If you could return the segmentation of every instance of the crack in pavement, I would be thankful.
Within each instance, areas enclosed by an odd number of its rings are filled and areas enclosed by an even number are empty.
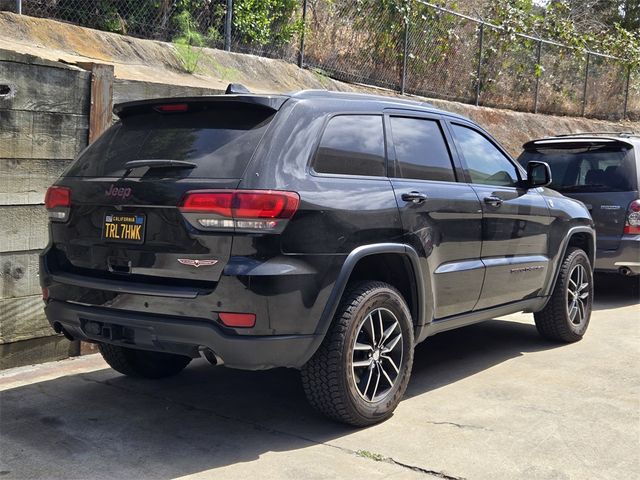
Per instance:
[[[220,413],[214,410],[208,408],[197,406],[168,397],[115,385],[107,380],[103,381],[86,377],[84,373],[79,375],[82,380],[108,386],[123,391],[148,397],[154,399],[171,403],[189,411],[196,411],[210,414],[227,421],[237,422],[249,426],[257,430],[276,435],[287,436],[299,439],[315,445],[321,445],[336,449],[349,454],[362,458],[367,458],[372,461],[384,461],[415,472],[436,477],[446,480],[467,480],[463,477],[449,475],[442,472],[408,464],[398,461],[390,457],[385,456],[382,460],[378,460],[362,455],[357,451],[344,447],[324,442],[319,442],[313,439],[293,433],[279,430],[266,426],[256,422]]]
[[[463,477],[449,475],[443,472],[432,470],[427,469],[403,463],[389,457],[389,461],[394,464],[420,473],[426,474],[447,480],[467,480]]]
[[[428,421],[424,423],[427,423],[435,425],[447,425],[456,427],[462,429],[472,429],[479,430],[492,431],[492,430],[482,426],[462,424],[454,423],[456,422],[442,421],[437,422],[435,421]]]

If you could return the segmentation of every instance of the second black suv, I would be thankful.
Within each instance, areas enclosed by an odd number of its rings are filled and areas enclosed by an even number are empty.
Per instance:
[[[548,165],[531,161],[525,173],[487,133],[468,119],[415,102],[367,95],[307,91],[289,95],[231,95],[132,102],[114,108],[121,120],[82,153],[48,192],[45,200],[50,218],[50,243],[41,256],[41,281],[46,314],[54,329],[72,339],[97,342],[107,363],[126,375],[156,378],[177,373],[198,355],[237,369],[301,368],[303,387],[311,403],[327,416],[355,425],[368,425],[391,416],[409,382],[415,345],[436,333],[519,311],[534,312],[538,331],[549,339],[570,342],[581,339],[589,322],[593,293],[592,270],[595,237],[591,218],[583,204],[543,187],[551,180]]]

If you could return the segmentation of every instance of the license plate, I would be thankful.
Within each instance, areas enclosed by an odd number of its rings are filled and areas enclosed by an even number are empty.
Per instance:
[[[102,235],[103,240],[113,242],[131,243],[142,244],[144,241],[146,219],[144,215],[135,214],[109,213],[104,216]]]

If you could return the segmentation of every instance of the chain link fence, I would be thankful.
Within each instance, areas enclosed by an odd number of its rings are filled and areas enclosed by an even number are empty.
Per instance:
[[[22,14],[56,19],[94,28],[149,39],[172,41],[185,34],[185,18],[189,20],[188,27],[199,33],[205,46],[287,60],[340,80],[382,87],[402,92],[475,104],[531,112],[591,117],[616,120],[624,118],[640,121],[640,73],[616,58],[506,31],[496,26],[419,0],[245,0],[22,0]]]

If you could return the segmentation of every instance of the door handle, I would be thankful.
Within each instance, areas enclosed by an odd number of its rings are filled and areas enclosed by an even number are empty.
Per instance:
[[[503,204],[503,199],[497,196],[489,196],[484,198],[485,203],[494,207],[499,207]]]
[[[424,202],[427,198],[427,195],[424,194],[416,191],[414,191],[407,193],[403,193],[401,196],[402,200],[406,202],[410,202],[415,204],[419,204]]]

